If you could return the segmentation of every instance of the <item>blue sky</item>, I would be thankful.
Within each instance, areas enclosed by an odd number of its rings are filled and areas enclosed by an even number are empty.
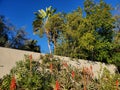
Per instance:
[[[26,31],[28,34],[28,35],[30,38],[38,40],[38,44],[42,47],[41,48],[42,53],[48,53],[47,40],[45,36],[43,38],[39,38],[37,35],[33,35],[33,31],[31,30],[33,30],[32,23],[35,17],[35,15],[33,13],[40,9],[45,9],[47,7],[52,6],[52,7],[57,9],[57,12],[70,12],[74,10],[79,6],[83,8],[83,4],[84,0],[0,0],[0,15],[4,15],[6,18],[10,20],[10,22],[18,28],[22,27],[26,27]],[[108,3],[109,4],[110,4],[114,7],[118,4],[120,4],[120,0],[106,0],[104,1]],[[100,0],[96,0],[94,1],[98,1]]]

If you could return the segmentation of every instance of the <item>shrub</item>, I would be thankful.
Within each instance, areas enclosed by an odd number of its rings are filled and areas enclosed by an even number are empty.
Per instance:
[[[16,90],[53,90],[116,90],[116,88],[120,89],[119,85],[118,84],[120,81],[120,74],[116,74],[114,75],[110,74],[108,70],[104,69],[103,75],[100,78],[96,79],[94,78],[94,74],[92,71],[92,66],[88,67],[83,67],[82,69],[78,69],[74,67],[69,65],[65,62],[59,60],[61,59],[57,58],[52,57],[54,56],[49,55],[41,56],[40,61],[34,61],[31,55],[29,56],[25,56],[25,60],[17,62],[15,67],[11,70],[10,74],[5,76],[1,79],[1,84],[0,88],[3,90],[9,90],[10,88],[10,84],[12,76],[15,76],[16,80],[16,86],[17,86]]]

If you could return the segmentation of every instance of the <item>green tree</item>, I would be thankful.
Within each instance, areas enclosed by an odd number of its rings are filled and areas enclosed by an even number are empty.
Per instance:
[[[63,39],[61,43],[56,49],[56,54],[61,55],[63,55],[73,57],[86,59],[91,60],[95,60],[104,62],[109,63],[117,62],[119,61],[118,59],[119,55],[116,51],[119,47],[120,46],[116,46],[113,42],[114,38],[114,34],[115,24],[114,24],[116,21],[111,12],[112,10],[111,6],[102,0],[98,3],[96,3],[91,0],[85,0],[84,5],[84,9],[86,13],[84,16],[80,9],[80,8],[72,12],[65,15],[64,17],[65,23],[63,26],[63,30],[62,37]],[[113,52],[114,50],[114,55],[112,54]],[[116,59],[112,59],[115,58],[116,56]]]
[[[25,40],[25,43],[24,44],[21,48],[21,49],[30,51],[39,52],[40,53],[41,52],[40,48],[37,44],[37,40]]]
[[[50,43],[51,41],[54,45],[54,51],[57,45],[57,40],[59,39],[60,35],[63,31],[62,29],[63,27],[64,21],[62,17],[62,14],[58,13],[59,14],[55,14],[51,16],[46,24],[46,28],[50,30]]]
[[[4,16],[0,15],[0,46],[5,47],[19,49],[23,50],[27,50],[31,51],[40,52],[40,48],[37,44],[37,41],[35,40],[30,40],[27,36],[27,32],[26,34],[25,28],[16,29],[15,26],[8,22]]]
[[[63,36],[62,44],[58,46],[56,50],[56,54],[68,56],[72,57],[79,58],[87,59],[88,57],[88,52],[92,50],[93,50],[93,43],[95,39],[93,29],[93,25],[91,28],[90,24],[91,26],[91,20],[87,20],[89,19],[83,17],[82,15],[82,11],[81,8],[78,8],[78,9],[72,12],[65,15],[65,23],[63,29],[64,32],[63,33],[62,38]]]
[[[0,15],[0,46],[1,46],[5,47],[8,42],[9,38],[8,34],[10,33],[10,28],[6,25],[6,21],[4,16],[2,15]]]
[[[85,0],[84,3],[84,9],[87,15],[88,15],[92,14],[93,10],[93,9],[95,6],[95,4],[93,0]]]
[[[92,7],[89,11],[90,14],[87,14],[87,10],[86,12],[87,16],[85,17],[91,20],[91,25],[94,26],[95,31],[99,34],[97,35],[99,35],[103,38],[105,39],[103,40],[109,40],[107,41],[111,42],[113,38],[113,32],[115,19],[114,18],[112,15],[111,10],[112,12],[112,9],[110,5],[105,3],[103,0],[99,0],[101,1],[97,4],[95,4],[94,7]],[[93,4],[90,3],[95,3],[91,0],[86,0],[85,3],[85,9],[88,8],[86,4],[88,1],[90,5],[88,6],[93,6]]]
[[[91,52],[90,50],[91,54],[89,54],[89,58],[95,60],[106,62],[108,62],[113,61],[109,58],[113,58],[111,56],[111,53],[110,53],[112,50],[113,44],[112,44],[114,32],[114,26],[115,20],[111,13],[112,8],[111,8],[109,4],[106,4],[103,0],[99,0],[101,1],[97,4],[96,4],[91,0],[86,0],[84,4],[86,12],[86,19],[90,21],[91,25],[88,27],[92,27],[94,31],[94,34],[95,40],[93,44],[94,44],[94,47],[92,51]],[[91,6],[91,8],[89,7],[91,9],[88,9],[88,6]]]
[[[50,17],[55,13],[55,9],[52,9],[51,5],[50,7],[46,8],[46,11],[42,10],[44,9],[38,10],[39,11],[35,13],[36,18],[35,19],[33,22],[34,33],[35,32],[39,32],[40,37],[42,37],[44,33],[46,34],[48,41],[48,47],[51,54],[50,41],[51,34],[50,36],[50,31],[46,26],[47,23]]]
[[[114,46],[113,50],[112,51],[112,62],[118,66],[119,73],[120,71],[120,58],[119,60],[120,56],[120,5],[119,5],[115,7],[115,16],[114,17],[116,21],[115,24],[114,34],[115,32],[113,40]]]
[[[115,24],[115,34],[114,41],[116,44],[120,44],[120,5],[118,5],[115,10],[116,12],[115,11],[115,16],[114,16],[116,21]]]
[[[24,28],[19,28],[21,29],[15,30],[14,34],[15,33],[14,37],[13,35],[10,41],[10,43],[9,47],[13,48],[17,48],[15,49],[20,48],[24,45],[25,40],[29,39],[25,36],[27,36],[27,33],[26,33]]]

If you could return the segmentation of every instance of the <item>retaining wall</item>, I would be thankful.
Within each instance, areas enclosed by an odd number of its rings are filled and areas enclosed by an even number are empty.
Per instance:
[[[44,55],[45,54],[38,53],[27,51],[13,49],[0,47],[0,78],[1,78],[5,75],[9,73],[12,68],[13,67],[14,67],[16,62],[24,59],[24,55],[26,54],[27,55],[33,54],[32,55],[35,60],[39,60],[40,56],[40,55]],[[103,72],[100,72],[101,67],[102,67],[102,71],[104,67],[108,69],[111,73],[114,73],[116,69],[117,68],[113,65],[107,65],[104,63],[98,62],[94,62],[86,60],[79,59],[77,60],[70,60],[70,59],[69,57],[65,57],[59,56],[54,55],[54,57],[57,57],[61,59],[61,61],[66,62],[72,66],[74,66],[81,69],[84,67],[90,67],[92,64],[93,68],[93,72],[95,77],[98,77],[98,72],[101,73]]]

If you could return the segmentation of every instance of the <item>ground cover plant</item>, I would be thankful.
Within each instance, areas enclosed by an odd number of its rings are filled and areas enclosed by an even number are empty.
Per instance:
[[[24,60],[17,62],[15,67],[11,70],[10,74],[4,76],[0,81],[0,89],[3,90],[119,90],[120,88],[119,84],[120,80],[120,74],[118,73],[114,74],[110,74],[110,72],[106,69],[104,69],[103,75],[97,79],[94,76],[93,69],[92,65],[87,67],[84,67],[80,69],[74,67],[69,65],[65,62],[62,62],[59,58],[55,58],[51,55],[49,55],[41,56],[40,60],[38,61],[34,61],[31,54],[30,56],[26,55]]]

